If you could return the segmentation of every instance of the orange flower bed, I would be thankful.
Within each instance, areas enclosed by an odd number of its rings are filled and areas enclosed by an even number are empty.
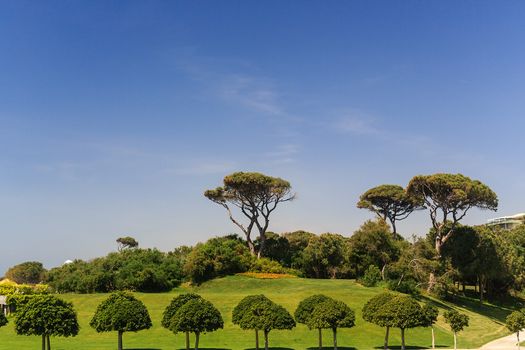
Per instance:
[[[296,278],[296,276],[289,274],[266,273],[251,272],[247,272],[243,273],[238,273],[237,275],[253,278],[262,279],[275,279],[292,278]]]

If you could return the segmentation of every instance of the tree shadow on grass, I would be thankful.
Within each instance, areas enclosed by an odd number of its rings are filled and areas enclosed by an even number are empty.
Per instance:
[[[270,350],[296,350],[292,348],[280,347],[269,347]],[[243,349],[246,350],[256,350],[256,348],[245,348],[247,349]],[[264,344],[258,348],[260,349],[264,349]]]
[[[510,305],[519,305],[524,301],[518,298],[513,299],[514,304],[510,303],[502,303],[502,305],[494,305],[485,303],[481,304],[478,300],[464,296],[459,296],[455,295],[452,300],[448,301],[449,303],[466,309],[470,311],[484,316],[500,324],[504,324],[507,316],[514,310]],[[427,302],[435,306],[448,310],[452,309],[451,306],[444,303],[438,300],[430,298],[426,296],[421,296],[417,298],[421,301]]]
[[[357,350],[357,348],[353,347],[351,347],[337,346],[338,350]],[[333,346],[323,346],[322,349],[325,350],[332,350],[334,349]],[[309,350],[317,350],[320,348],[318,347],[310,347],[306,349]]]
[[[233,350],[229,348],[209,348],[199,347],[199,350]],[[181,348],[177,350],[186,350],[186,348]],[[194,346],[190,346],[190,349],[194,349]],[[146,349],[140,349],[141,350],[148,350]],[[140,350],[138,349],[136,349],[136,350]],[[132,350],[134,349],[129,349]],[[159,348],[158,350],[160,350]]]
[[[269,347],[270,350],[296,350],[292,348],[282,347]],[[254,348],[245,348],[247,349],[243,349],[246,350],[257,350]],[[264,344],[258,349],[264,349]]]
[[[408,349],[431,349],[431,347],[423,346],[406,345],[405,348]],[[396,345],[392,346],[390,345],[387,347],[392,350],[393,349],[401,349],[401,345]],[[438,345],[436,344],[435,348],[449,348],[449,346],[443,345]],[[383,346],[376,346],[375,349],[382,349],[385,347]]]
[[[352,345],[351,347],[345,346],[337,346],[337,349],[340,350],[357,350],[357,348],[354,348]],[[322,349],[325,350],[334,350],[334,347],[332,346],[323,346]],[[311,347],[305,349],[307,350],[319,350],[319,347],[317,346],[313,346]]]

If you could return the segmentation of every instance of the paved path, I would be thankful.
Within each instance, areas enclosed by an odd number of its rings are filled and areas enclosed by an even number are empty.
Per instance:
[[[514,333],[510,335],[500,338],[490,342],[482,346],[479,350],[510,350],[517,349],[517,341],[516,334]],[[525,334],[522,330],[520,333],[520,342],[522,339],[525,335]],[[524,345],[521,349],[525,349]]]

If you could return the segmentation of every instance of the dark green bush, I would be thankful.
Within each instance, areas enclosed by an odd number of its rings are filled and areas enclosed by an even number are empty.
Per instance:
[[[382,280],[381,273],[380,269],[374,265],[370,265],[365,271],[364,276],[360,279],[360,283],[367,287],[374,287]]]

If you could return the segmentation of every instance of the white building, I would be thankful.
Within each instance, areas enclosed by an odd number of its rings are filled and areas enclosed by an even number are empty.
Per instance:
[[[520,225],[525,224],[525,213],[520,213],[514,215],[501,217],[488,220],[487,225],[489,226],[498,227],[504,229],[512,229]]]

